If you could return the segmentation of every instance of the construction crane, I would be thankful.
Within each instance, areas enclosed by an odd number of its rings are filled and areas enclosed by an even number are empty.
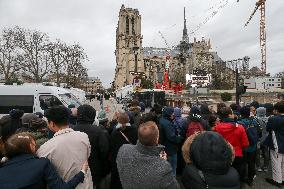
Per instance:
[[[258,9],[260,10],[260,39],[261,57],[261,69],[264,75],[265,73],[266,75],[266,41],[265,18],[265,4],[266,0],[258,0],[258,3],[257,1],[256,6],[248,21],[246,22],[245,27],[247,26],[255,14]]]

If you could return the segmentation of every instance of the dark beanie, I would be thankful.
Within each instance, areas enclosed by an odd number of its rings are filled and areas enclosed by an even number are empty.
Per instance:
[[[77,110],[77,121],[80,122],[84,122],[93,123],[95,119],[96,115],[96,111],[92,106],[85,104],[80,106],[79,106]]]
[[[199,135],[194,139],[190,148],[190,157],[195,166],[199,169],[206,173],[210,173],[219,175],[226,174],[230,167],[232,162],[232,151],[227,143],[221,135],[215,132],[209,131],[203,133]]]

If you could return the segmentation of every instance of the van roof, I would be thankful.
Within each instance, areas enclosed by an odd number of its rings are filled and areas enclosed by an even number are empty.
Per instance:
[[[44,86],[40,84],[36,85],[4,85],[0,86],[0,95],[33,95],[37,93],[41,93],[46,94],[50,93],[51,94],[63,94],[70,93],[70,92],[63,88],[52,86]]]

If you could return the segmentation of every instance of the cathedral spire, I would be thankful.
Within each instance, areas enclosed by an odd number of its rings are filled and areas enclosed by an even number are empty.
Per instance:
[[[188,43],[189,43],[189,38],[187,32],[186,20],[185,11],[185,6],[184,8],[184,27],[183,32],[182,41],[184,41]]]

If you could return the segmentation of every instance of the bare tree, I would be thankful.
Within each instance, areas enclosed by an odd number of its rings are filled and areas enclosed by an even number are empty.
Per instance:
[[[80,85],[80,82],[83,81],[84,78],[87,77],[87,70],[83,65],[84,62],[88,60],[88,58],[82,47],[78,44],[76,44],[69,46],[65,45],[62,50],[62,54],[64,59],[66,62],[66,64],[67,70],[65,79],[68,87],[71,86],[75,87]]]
[[[15,77],[16,72],[19,71],[20,67],[19,65],[20,57],[18,54],[18,49],[15,43],[15,41],[12,29],[4,29],[0,38],[0,74],[1,72],[4,76],[6,82],[7,82],[13,79],[13,77]]]
[[[50,42],[47,46],[47,50],[49,54],[50,59],[52,68],[52,72],[54,75],[56,79],[56,82],[57,86],[60,86],[60,82],[62,77],[65,72],[66,64],[67,62],[65,61],[63,51],[66,45],[67,44],[65,44],[59,40],[55,41],[57,42]]]
[[[50,59],[47,49],[49,41],[49,37],[46,34],[39,31],[34,30],[34,31],[21,28],[17,26],[13,30],[17,46],[21,49],[21,56],[22,60],[21,63],[21,67],[24,72],[25,75],[31,78],[37,83],[42,81],[47,75],[51,70],[51,66]]]

